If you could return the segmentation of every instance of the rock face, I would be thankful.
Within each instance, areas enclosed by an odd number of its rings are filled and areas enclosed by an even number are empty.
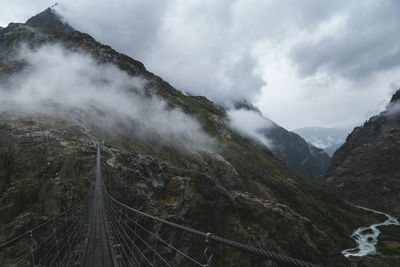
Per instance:
[[[400,89],[393,96],[386,110],[378,115],[371,118],[360,127],[355,128],[348,137],[344,145],[335,153],[330,167],[326,176],[329,182],[336,186],[345,197],[350,201],[364,205],[399,216],[400,214],[400,166],[399,162],[400,156],[400,103],[399,99],[400,95]]]
[[[46,24],[47,18],[35,28],[22,24],[11,24],[0,32],[0,77],[6,83],[8,75],[27,70],[26,64],[15,57],[16,50],[23,42],[33,48],[52,43],[61,43],[68,51],[92,56],[98,65],[111,64],[131,77],[140,77],[146,81],[144,98],[161,98],[169,109],[178,109],[198,120],[203,130],[216,141],[212,150],[200,149],[189,150],[179,144],[169,144],[157,143],[157,139],[143,139],[135,135],[135,130],[141,126],[141,122],[126,121],[111,129],[93,118],[93,114],[99,117],[106,115],[94,105],[91,110],[60,105],[55,105],[53,113],[25,113],[20,110],[5,110],[0,113],[0,227],[0,243],[15,234],[23,232],[39,222],[43,216],[50,216],[70,206],[84,195],[94,171],[95,152],[94,139],[102,141],[103,171],[108,191],[119,200],[133,207],[184,225],[313,262],[329,266],[348,266],[349,262],[339,252],[353,245],[349,237],[353,229],[374,219],[364,217],[365,213],[342,201],[331,192],[324,181],[303,175],[276,158],[264,147],[259,147],[232,132],[226,124],[226,111],[204,97],[186,96],[158,77],[147,71],[143,64],[97,42],[89,35],[78,32],[66,32],[54,31]],[[215,266],[266,266],[270,264],[254,257],[224,248],[216,248]],[[181,243],[188,250],[198,250],[191,242]]]
[[[272,142],[271,152],[278,158],[286,163],[290,166],[311,176],[316,177],[321,177],[325,174],[330,164],[331,159],[323,149],[318,148],[312,144],[305,141],[301,136],[296,133],[289,131],[270,120],[266,118],[270,127],[262,129],[259,132]],[[250,103],[246,101],[234,103],[234,108],[239,110],[243,109],[255,112],[262,115],[260,111]]]
[[[89,179],[94,172],[95,154],[95,147],[92,137],[87,135],[78,125],[68,125],[73,128],[66,127],[55,118],[51,119],[8,112],[9,113],[0,113],[0,224],[5,231],[0,231],[0,240],[4,241],[8,238],[25,232],[28,228],[38,224],[42,220],[54,216],[70,207],[85,196],[88,189]]]
[[[62,22],[59,15],[57,13],[54,9],[50,8],[49,8],[37,15],[29,19],[25,24],[30,26],[44,30],[47,30],[66,33],[75,31],[71,26],[66,23]]]
[[[269,139],[278,145],[272,149],[274,155],[296,169],[315,177],[320,177],[325,174],[330,164],[331,159],[323,149],[318,148],[307,142],[297,134],[286,130],[278,125],[274,127],[263,130],[263,134]]]
[[[195,228],[214,232],[227,237],[247,243],[252,243],[256,246],[274,250],[283,251],[292,255],[317,255],[321,253],[321,247],[334,245],[325,243],[326,235],[312,224],[308,219],[297,214],[286,205],[273,200],[259,198],[252,194],[228,189],[219,181],[214,172],[197,169],[188,169],[184,166],[164,160],[160,161],[149,155],[123,152],[117,149],[110,149],[106,147],[104,152],[108,159],[105,168],[105,175],[108,179],[108,186],[121,201],[152,214],[166,218],[171,221],[186,225],[191,225]],[[217,255],[226,255],[223,248],[218,248],[218,252],[214,262],[218,266],[238,266],[259,265],[266,264],[258,259],[250,259],[244,254],[236,252],[229,257],[222,257]],[[218,169],[223,170],[234,179],[239,179],[238,175],[226,162],[222,162],[216,154],[203,154],[201,159],[197,157],[196,162],[207,166],[207,161],[215,161]],[[331,253],[324,249],[323,255]],[[318,259],[310,259],[311,262]],[[290,233],[286,231],[291,228]],[[300,244],[302,249],[298,249]]]

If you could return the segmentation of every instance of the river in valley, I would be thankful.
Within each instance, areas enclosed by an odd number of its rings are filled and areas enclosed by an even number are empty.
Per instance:
[[[399,221],[394,217],[388,214],[371,209],[359,206],[356,206],[361,209],[386,216],[388,219],[381,223],[373,224],[367,227],[361,227],[355,230],[351,236],[355,241],[358,247],[343,250],[342,253],[345,257],[353,256],[357,256],[359,257],[363,256],[376,254],[376,245],[378,241],[378,237],[380,233],[379,229],[377,227],[381,226],[392,225],[400,225]]]

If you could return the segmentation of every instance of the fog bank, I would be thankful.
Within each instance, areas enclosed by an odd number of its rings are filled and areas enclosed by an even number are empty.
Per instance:
[[[95,59],[88,55],[67,50],[60,44],[43,46],[35,50],[22,46],[18,54],[17,60],[25,64],[23,71],[12,75],[0,90],[0,101],[11,103],[14,109],[29,110],[51,115],[54,111],[54,106],[63,106],[79,111],[91,120],[98,120],[90,122],[108,130],[117,132],[119,128],[130,129],[132,134],[143,139],[155,138],[169,143],[179,143],[191,148],[209,148],[213,142],[202,130],[200,125],[197,121],[178,109],[168,108],[166,103],[158,97],[150,95],[143,89],[147,82],[144,78],[130,76],[112,64],[99,64]],[[0,110],[6,110],[11,105],[0,104]]]

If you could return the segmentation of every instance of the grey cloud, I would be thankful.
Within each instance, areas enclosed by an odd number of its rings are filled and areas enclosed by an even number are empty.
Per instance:
[[[158,32],[163,22],[164,13],[168,6],[168,1],[142,1],[138,0],[106,1],[102,0],[98,1],[79,1],[73,1],[63,2],[56,7],[57,11],[76,29],[82,32],[86,32],[90,34],[95,38],[106,44],[112,45],[114,49],[127,54],[138,59],[143,59],[143,55],[150,52],[154,44],[154,39],[157,38]]]
[[[377,72],[399,67],[399,52],[398,37],[400,33],[400,18],[398,14],[400,3],[396,1],[385,0],[380,2],[372,1],[356,1],[349,5],[347,10],[348,16],[344,26],[336,34],[323,37],[316,41],[312,40],[308,40],[302,41],[293,47],[290,55],[294,63],[298,66],[299,72],[302,76],[312,76],[319,70],[324,70],[332,74],[338,74],[348,79],[353,79],[368,78]]]
[[[254,70],[257,63],[255,59],[248,55],[243,55],[240,59],[236,64],[230,66],[226,73],[227,79],[233,82],[229,88],[229,92],[231,95],[229,100],[234,101],[240,100],[242,99],[253,100],[252,98],[256,96],[260,93],[260,88],[266,84],[265,82],[259,74],[254,73]],[[224,97],[228,100],[228,95]],[[243,92],[237,94],[235,92]],[[245,95],[242,94],[245,93]]]
[[[260,89],[265,83],[259,74],[254,73],[258,63],[250,54],[250,47],[246,37],[242,32],[235,32],[233,19],[235,2],[226,0],[212,2],[198,1],[188,2],[184,6],[178,1],[122,1],[118,2],[99,1],[95,4],[88,1],[77,1],[61,4],[57,9],[74,28],[91,34],[100,41],[111,45],[116,49],[144,62],[149,69],[161,76],[179,89],[195,95],[204,95],[222,104],[231,99],[250,99],[260,94]],[[243,35],[243,39],[239,38],[238,34]]]
[[[57,1],[51,0],[37,0],[33,1],[21,0],[15,0],[11,1],[1,0],[0,21],[0,26],[6,27],[10,22],[22,23],[32,16],[44,10],[54,4]]]
[[[77,29],[88,32],[96,38],[133,57],[144,62],[149,69],[161,76],[179,89],[195,95],[204,95],[219,103],[224,104],[228,102],[243,99],[252,100],[260,96],[261,88],[268,82],[257,71],[258,59],[252,57],[251,51],[256,43],[267,40],[278,43],[300,28],[314,30],[323,21],[343,9],[343,1],[320,1],[306,0],[301,2],[295,1],[245,1],[241,0],[231,1],[192,1],[183,3],[179,0],[159,1],[141,1],[137,0],[113,2],[103,0],[95,2],[78,0],[60,5],[59,12]]]

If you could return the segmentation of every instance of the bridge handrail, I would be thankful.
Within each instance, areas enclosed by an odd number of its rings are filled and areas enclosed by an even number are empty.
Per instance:
[[[221,237],[208,232],[205,232],[171,222],[166,220],[138,210],[128,206],[125,204],[117,200],[109,194],[103,182],[103,188],[106,197],[107,197],[115,203],[126,209],[127,209],[135,213],[156,221],[173,227],[193,234],[216,242],[230,247],[242,250],[249,253],[257,255],[276,262],[284,264],[288,264],[292,266],[307,267],[319,267],[320,265],[313,264],[308,262],[277,253],[272,252],[259,248],[242,243],[232,240]]]
[[[91,185],[91,187],[85,197],[77,203],[72,207],[65,211],[54,217],[49,219],[41,224],[29,230],[22,234],[8,240],[0,244],[0,251],[1,251],[6,248],[27,237],[44,228],[55,220],[56,220],[69,214],[70,213],[88,199],[91,190],[93,185]]]

